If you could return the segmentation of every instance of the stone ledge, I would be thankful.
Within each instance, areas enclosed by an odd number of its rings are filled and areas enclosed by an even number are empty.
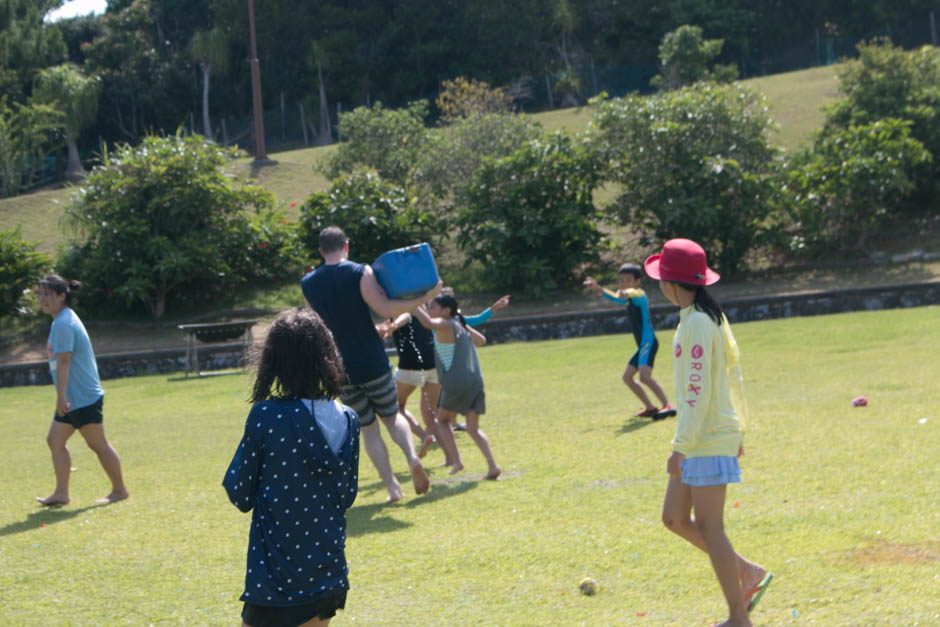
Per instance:
[[[940,304],[940,281],[918,283],[730,299],[721,303],[730,321],[737,322],[871,310],[925,306]],[[629,322],[623,308],[614,309],[499,318],[488,322],[482,327],[489,343],[558,339],[629,332]],[[170,349],[149,350],[130,353],[97,355],[99,373],[102,379],[151,374],[182,373],[185,366],[185,347]],[[20,385],[42,385],[51,383],[46,360],[0,365],[0,387]],[[242,367],[244,346],[240,343],[202,345],[199,348],[200,371],[208,371]],[[650,312],[654,327],[658,329],[674,328],[678,321],[678,313],[672,305],[655,305]]]

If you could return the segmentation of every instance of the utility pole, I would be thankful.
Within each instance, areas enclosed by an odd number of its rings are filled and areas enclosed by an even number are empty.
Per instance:
[[[253,0],[248,0],[251,56],[250,62],[253,100],[253,115],[255,142],[255,163],[259,164],[268,162],[266,154],[260,76],[260,64],[257,53],[255,29],[254,4]]]

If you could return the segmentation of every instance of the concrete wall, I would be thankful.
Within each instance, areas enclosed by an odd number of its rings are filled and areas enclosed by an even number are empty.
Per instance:
[[[924,306],[940,304],[940,281],[831,291],[821,291],[737,299],[722,303],[730,322],[736,322],[860,311]],[[629,324],[623,308],[533,316],[508,317],[490,321],[482,327],[489,343],[567,338],[628,332]],[[101,379],[151,374],[182,373],[185,365],[185,350],[181,348],[96,356]],[[0,386],[51,384],[47,361],[0,365]],[[200,371],[208,371],[241,367],[244,346],[240,343],[214,345],[201,344],[199,349]],[[653,323],[657,329],[674,328],[679,320],[675,307],[659,305],[651,308]]]

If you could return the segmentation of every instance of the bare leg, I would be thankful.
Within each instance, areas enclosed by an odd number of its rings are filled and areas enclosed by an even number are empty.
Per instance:
[[[43,505],[64,505],[70,501],[68,489],[71,469],[71,458],[70,453],[66,445],[67,441],[76,430],[69,424],[52,420],[46,440],[51,452],[56,480],[56,486],[54,491],[48,498],[36,497],[37,501]]]
[[[652,369],[650,366],[641,366],[638,368],[639,372],[639,378],[642,384],[646,385],[656,396],[660,402],[660,408],[668,404],[668,400],[665,393],[659,383],[651,377]]]
[[[423,440],[427,435],[424,429],[418,423],[413,415],[406,408],[406,403],[411,393],[415,390],[415,386],[397,381],[396,382],[397,398],[400,412],[407,422],[412,433],[419,438]]]
[[[706,504],[696,504],[696,517],[692,518],[693,501],[692,490],[700,490],[704,488],[692,488],[681,483],[681,479],[670,477],[663,506],[662,519],[667,528],[711,556],[704,537],[697,521],[700,511],[708,513]],[[764,567],[748,560],[732,550],[739,582],[739,590],[745,592],[753,589],[763,578],[767,571]],[[722,495],[722,509],[724,504]]]
[[[695,525],[705,543],[710,560],[729,607],[729,616],[728,625],[739,625],[743,627],[751,626],[738,573],[736,560],[737,555],[725,533],[723,525],[723,513],[726,491],[726,485],[691,487],[691,493],[695,518]]]
[[[378,472],[389,493],[388,502],[395,502],[403,498],[403,491],[391,468],[387,449],[382,439],[378,420],[374,420],[371,424],[361,427],[362,438],[367,454]]]
[[[451,469],[450,474],[453,475],[463,470],[464,466],[460,457],[452,427],[452,423],[456,416],[454,412],[449,411],[439,408],[438,413],[438,421],[440,425],[439,431],[440,435],[438,440],[448,459],[452,459]]]
[[[623,381],[627,386],[644,404],[647,410],[658,409],[653,406],[642,386],[633,379],[637,371],[636,367],[629,364],[622,377]]]
[[[102,503],[119,501],[128,498],[129,494],[124,484],[122,474],[120,461],[117,453],[106,438],[102,423],[92,423],[81,427],[80,432],[89,447],[96,453],[101,464],[112,484],[112,491],[105,497],[97,501]]]
[[[429,430],[433,433],[436,440],[440,443],[443,437],[445,439],[449,436],[454,443],[454,447],[446,447],[441,443],[441,447],[445,455],[445,466],[453,466],[455,462],[452,449],[456,449],[456,443],[453,437],[453,429],[447,424],[446,433],[444,427],[438,419],[438,404],[441,392],[440,383],[426,382],[422,388],[421,403],[421,410],[423,419]]]
[[[416,494],[420,495],[428,492],[430,488],[430,481],[416,453],[409,429],[404,418],[400,416],[400,412],[392,416],[379,416],[388,430],[391,438],[399,447],[405,455],[411,473]]]
[[[490,447],[489,441],[483,432],[479,428],[479,415],[472,410],[467,412],[466,416],[467,420],[467,432],[477,445],[487,461],[488,467],[488,472],[485,479],[495,479],[500,475],[501,470],[496,463]]]

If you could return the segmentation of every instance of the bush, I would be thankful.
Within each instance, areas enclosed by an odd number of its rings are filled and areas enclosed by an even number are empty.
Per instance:
[[[420,211],[416,206],[416,199],[409,197],[402,188],[381,180],[374,172],[359,170],[336,180],[328,191],[311,194],[301,207],[299,239],[312,258],[318,257],[318,239],[320,231],[327,226],[340,226],[350,241],[351,258],[369,263],[386,251],[425,241],[433,244],[438,231],[437,221],[431,213]]]
[[[443,121],[449,122],[477,115],[494,114],[502,114],[510,112],[512,107],[512,98],[500,87],[493,88],[486,82],[459,77],[453,81],[445,80],[442,84],[442,90],[435,103],[441,114]]]
[[[768,132],[773,128],[763,97],[743,87],[701,83],[694,86],[649,97],[632,96],[612,101],[595,101],[596,149],[609,164],[606,179],[619,185],[621,192],[608,209],[614,218],[641,231],[643,245],[651,244],[651,235],[658,241],[676,237],[688,237],[700,242],[723,273],[732,274],[739,271],[744,255],[761,241],[766,219],[777,206],[775,149],[769,144]]]
[[[727,83],[737,79],[738,71],[735,65],[717,65],[709,72],[709,65],[721,52],[724,41],[720,39],[703,41],[701,28],[697,26],[683,25],[665,35],[659,47],[660,73],[651,80],[651,86],[666,90],[676,89],[706,80]]]
[[[43,253],[35,250],[36,245],[21,239],[19,229],[11,231],[0,231],[0,319],[18,311],[24,291],[35,286],[52,264],[51,259]]]
[[[853,126],[860,127],[888,118],[896,118],[910,121],[910,136],[921,143],[934,158],[931,164],[926,164],[914,172],[914,182],[920,197],[919,202],[932,208],[937,206],[940,169],[940,49],[928,46],[908,52],[894,46],[886,38],[858,45],[859,59],[845,62],[838,71],[840,92],[842,96],[826,108],[827,118],[822,135],[837,135]]]
[[[201,136],[178,137],[148,137],[137,147],[122,146],[115,154],[104,154],[102,165],[95,168],[66,210],[66,219],[79,238],[62,257],[70,275],[84,280],[83,303],[87,306],[105,306],[114,296],[127,307],[142,302],[155,318],[161,318],[171,295],[201,296],[225,286],[255,278],[268,278],[283,268],[292,251],[286,229],[277,223],[283,218],[272,209],[273,197],[258,186],[234,187],[222,168],[234,152],[206,143]]]
[[[432,131],[413,174],[414,182],[422,193],[422,204],[429,205],[436,203],[451,205],[456,202],[463,189],[469,186],[474,174],[487,159],[496,159],[510,155],[529,141],[539,136],[539,127],[525,116],[513,114],[472,115],[457,120],[445,127]]]
[[[371,108],[359,107],[339,117],[339,130],[343,141],[325,164],[323,171],[328,178],[333,179],[361,168],[375,170],[382,179],[402,186],[407,186],[414,166],[420,155],[427,138],[427,131],[424,122],[428,114],[428,101],[420,100],[409,104],[407,108],[398,110],[384,109],[379,101]]]
[[[488,161],[474,174],[473,183],[467,190],[467,206],[457,215],[458,243],[471,260],[482,262],[494,286],[503,289],[522,289],[527,295],[538,296],[545,290],[575,282],[573,272],[580,264],[597,260],[603,237],[594,224],[597,214],[593,201],[593,194],[598,184],[601,166],[597,153],[592,153],[580,139],[556,133],[547,138],[531,141],[508,157]]]
[[[912,173],[915,168],[930,161],[931,157],[920,142],[910,136],[910,122],[890,118],[862,126],[853,126],[841,131],[831,130],[817,139],[812,149],[799,155],[789,174],[790,188],[794,198],[793,212],[795,223],[791,249],[812,253],[835,247],[842,249],[862,249],[868,240],[887,224],[898,218],[902,202],[914,188]]]

